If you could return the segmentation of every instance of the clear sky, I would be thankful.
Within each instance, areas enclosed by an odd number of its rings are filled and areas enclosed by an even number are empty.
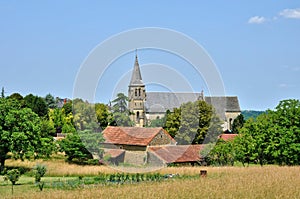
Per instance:
[[[0,86],[4,87],[7,95],[17,92],[23,95],[31,93],[42,96],[50,93],[55,96],[71,98],[75,79],[81,64],[91,51],[100,43],[111,36],[130,29],[148,27],[160,27],[179,31],[192,38],[204,48],[214,61],[223,79],[227,95],[238,95],[242,109],[264,110],[269,108],[273,109],[280,100],[290,98],[300,99],[300,2],[287,0],[283,1],[260,1],[256,0],[250,1],[130,1],[32,1],[0,1]],[[170,66],[185,64],[162,53],[142,50],[138,53],[141,66],[150,63],[166,63]],[[112,74],[119,72],[122,77],[134,66],[134,52],[119,59],[110,70]],[[98,96],[99,100],[107,103],[112,94],[108,93],[103,96]],[[192,72],[184,77],[193,79]],[[122,89],[127,90],[127,85]],[[156,90],[154,85],[151,90]]]

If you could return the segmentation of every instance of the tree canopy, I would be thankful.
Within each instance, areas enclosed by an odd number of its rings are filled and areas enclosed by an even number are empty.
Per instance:
[[[52,153],[53,146],[52,143],[53,138],[41,133],[41,121],[38,115],[29,108],[20,108],[18,101],[7,98],[1,98],[0,101],[0,163],[1,163],[0,167],[1,171],[4,167],[5,161],[7,157],[7,153],[11,151],[13,158],[20,159],[27,159],[35,157],[48,156]]]
[[[215,141],[222,130],[221,127],[221,122],[219,118],[214,111],[213,107],[205,102],[206,101],[198,100],[200,101],[184,103],[179,108],[175,108],[173,112],[169,112],[166,116],[166,122],[165,129],[169,132],[171,136],[175,138],[178,144],[202,144],[205,138],[209,141]]]

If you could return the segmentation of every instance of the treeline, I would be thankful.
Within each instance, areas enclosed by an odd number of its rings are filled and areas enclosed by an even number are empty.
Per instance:
[[[246,163],[257,163],[261,165],[267,164],[290,165],[300,165],[300,100],[290,99],[281,101],[275,109],[276,110],[269,110],[261,114],[255,119],[251,118],[246,121],[238,131],[239,134],[233,140],[229,141],[219,140],[215,146],[211,145],[207,146],[206,150],[202,152],[205,156],[205,151],[209,151],[208,155],[205,158],[209,164],[220,165],[232,165],[237,161],[242,162],[243,166]]]
[[[2,89],[0,100],[0,173],[4,168],[6,158],[12,158],[17,159],[48,158],[54,153],[59,151],[64,152],[68,161],[72,161],[80,163],[88,163],[98,161],[92,157],[101,157],[102,151],[100,148],[100,144],[103,140],[101,132],[106,126],[111,125],[129,126],[133,125],[130,120],[127,108],[127,97],[122,94],[118,94],[117,98],[109,105],[100,103],[92,104],[81,99],[67,100],[56,98],[49,94],[44,97],[37,96],[30,94],[24,97],[16,92],[8,97],[4,96],[4,89]],[[54,138],[57,134],[66,135],[65,139],[55,141]]]

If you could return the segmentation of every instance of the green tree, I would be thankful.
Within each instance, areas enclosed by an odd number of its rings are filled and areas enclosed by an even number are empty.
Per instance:
[[[245,123],[243,128],[241,129],[241,133],[245,134],[245,136],[252,137],[253,144],[252,159],[256,160],[262,166],[267,163],[271,163],[272,158],[271,157],[271,135],[273,132],[271,119],[269,111],[268,113],[262,114],[257,117],[255,121],[251,118]]]
[[[105,129],[112,121],[113,120],[113,116],[111,112],[109,110],[107,105],[100,103],[96,103],[95,105],[95,109],[97,120],[101,128],[101,129]]]
[[[49,93],[50,94],[48,94],[45,96],[45,100],[47,107],[52,109],[57,108],[57,104],[55,100],[54,96]]]
[[[127,107],[128,97],[126,96],[122,93],[118,93],[117,96],[117,98],[112,101],[113,103],[112,109],[113,117],[112,121],[110,125],[113,126],[133,126],[134,123],[131,120],[129,116],[131,114],[128,109]]]
[[[299,100],[290,99],[281,101],[274,111],[269,110],[265,113],[258,116],[255,120],[251,119],[247,120],[242,129],[240,130],[242,134],[251,140],[251,158],[258,161],[262,165],[266,163],[276,163],[282,165],[300,165],[300,121],[300,104]]]
[[[272,117],[271,124],[272,131],[271,138],[271,148],[270,150],[275,161],[277,163],[281,165],[285,164],[290,165],[300,165],[300,100],[290,99],[288,100],[281,100],[275,109],[276,110],[271,112]]]
[[[212,149],[209,153],[208,158],[210,162],[208,163],[211,164],[220,166],[224,166],[228,165],[233,166],[234,164],[235,156],[235,152],[233,146],[233,142],[229,141],[225,141],[221,139],[220,139]]]
[[[244,167],[246,162],[249,166],[250,161],[253,161],[253,157],[252,154],[255,149],[254,148],[254,141],[252,137],[248,134],[240,134],[234,138],[233,142],[233,146],[235,153],[235,160],[241,162]]]
[[[44,98],[32,95],[33,94],[30,94],[26,96],[25,95],[24,100],[26,107],[30,108],[30,109],[41,117],[46,116],[48,112],[48,108],[46,103],[44,99]]]
[[[234,120],[232,126],[232,133],[234,134],[238,134],[240,129],[242,128],[245,122],[244,118],[242,114],[238,115]]]
[[[198,144],[203,143],[204,139],[207,138],[207,142],[210,141],[216,141],[217,135],[221,133],[222,129],[221,128],[221,122],[217,115],[216,115],[212,106],[208,104],[204,101],[198,101],[194,102],[190,102],[182,104],[179,109],[174,109],[174,112],[167,114],[166,123],[165,129],[170,133],[170,135],[175,137],[179,144]]]
[[[66,138],[59,141],[60,148],[63,153],[64,151],[66,158],[67,156],[67,161],[72,161],[76,160],[80,162],[83,162],[89,159],[92,159],[92,155],[86,148],[77,132],[73,133],[71,133],[66,136]]]
[[[179,108],[174,108],[173,112],[171,112],[168,110],[167,109],[166,116],[166,122],[165,127],[164,127],[167,132],[174,138],[180,127],[181,121],[181,109]]]
[[[43,137],[41,133],[41,126],[40,118],[31,109],[27,108],[21,108],[17,101],[6,98],[1,98],[0,101],[0,163],[1,163],[0,167],[1,171],[3,170],[7,156],[7,152],[11,152],[13,158],[22,160],[27,159],[34,157],[43,157],[47,153],[49,154],[48,146],[52,143],[53,138]]]
[[[113,102],[113,106],[112,108],[113,112],[127,113],[128,111],[127,103],[128,101],[128,97],[123,93],[118,93],[117,96],[118,97],[111,102]]]
[[[35,180],[36,183],[40,183],[41,179],[45,174],[47,170],[47,167],[44,165],[38,164],[32,169],[34,170]]]
[[[5,94],[4,87],[2,87],[1,94],[1,98],[5,98]]]
[[[16,183],[19,179],[21,175],[20,171],[17,169],[11,169],[13,170],[9,170],[6,175],[6,176],[10,181],[12,185],[12,195],[13,193],[13,188]]]
[[[60,146],[61,150],[65,152],[68,161],[77,161],[81,163],[89,159],[91,159],[95,156],[101,156],[100,144],[103,140],[100,126],[98,122],[95,107],[95,105],[91,104],[80,99],[74,99],[73,102],[74,117],[72,119],[76,128],[73,132],[67,134],[66,138],[60,141]],[[69,116],[73,115],[70,112]]]
[[[21,94],[17,93],[14,93],[9,96],[10,99],[14,99],[19,101],[23,100],[23,96]]]
[[[64,103],[63,107],[61,108],[63,108],[66,115],[67,115],[71,113],[72,113],[72,107],[73,105],[72,100],[69,100],[65,103]]]
[[[152,127],[164,127],[166,123],[166,117],[158,118],[160,117],[157,118],[153,120],[151,120],[151,122],[149,126]]]

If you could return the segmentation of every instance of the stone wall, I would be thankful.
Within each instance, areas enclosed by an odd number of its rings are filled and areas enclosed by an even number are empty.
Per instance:
[[[124,163],[126,163],[134,165],[143,165],[147,162],[145,162],[147,158],[147,153],[144,151],[127,151],[125,152]]]
[[[165,164],[157,155],[149,151],[147,153],[147,163],[149,166],[158,167],[163,167]]]
[[[172,138],[171,140],[170,136],[166,135],[166,134],[162,129],[152,140],[149,145],[149,146],[158,145],[164,145],[175,144],[173,143],[172,142]]]

